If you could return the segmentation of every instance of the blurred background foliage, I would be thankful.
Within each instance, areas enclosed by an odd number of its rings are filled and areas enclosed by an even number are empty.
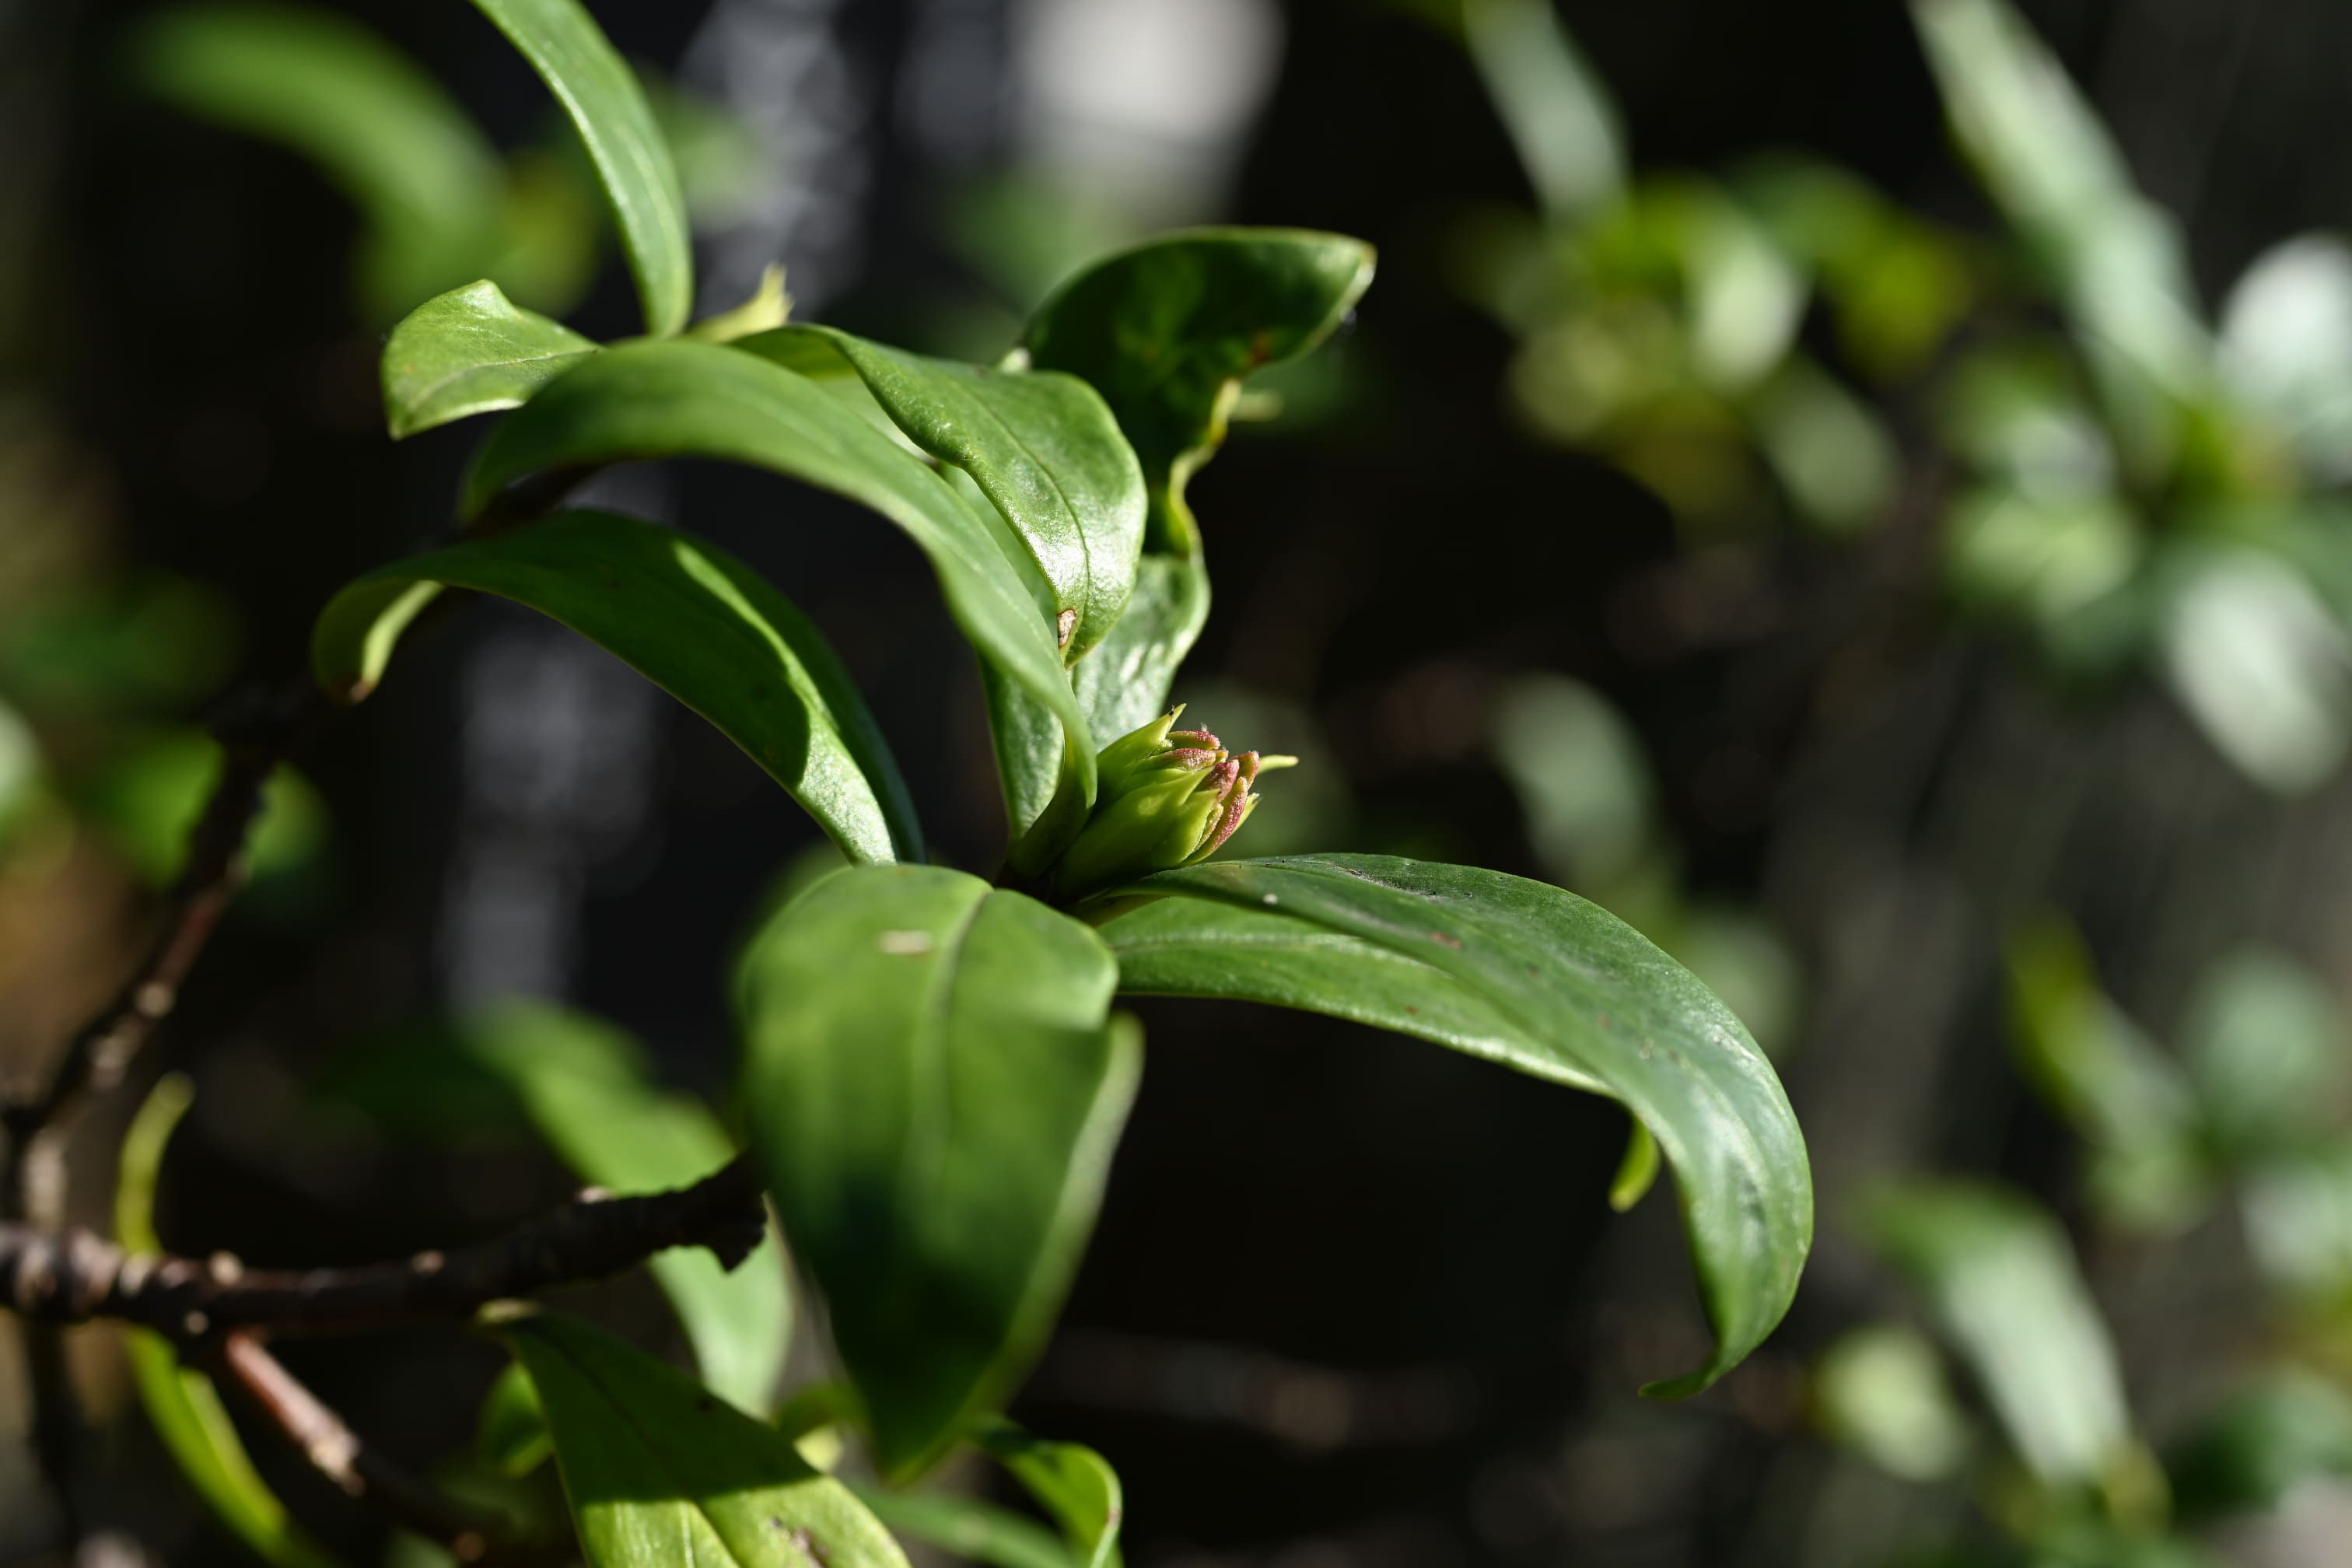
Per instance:
[[[1019,1414],[1119,1465],[1131,1561],[1181,1567],[2352,1564],[2352,163],[2338,82],[2352,22],[2332,0],[1830,0],[1806,6],[1568,0],[604,0],[597,15],[653,83],[693,202],[706,300],[751,299],[781,260],[800,316],[982,360],[1077,260],[1164,226],[1225,219],[1337,227],[1382,247],[1381,281],[1330,350],[1254,384],[1234,439],[1195,485],[1220,610],[1177,695],[1219,731],[1304,758],[1252,823],[1255,852],[1349,846],[1476,861],[1559,882],[1632,921],[1718,988],[1777,1058],[1812,1143],[1824,1235],[1795,1314],[1765,1352],[1693,1407],[1643,1406],[1627,1392],[1701,1335],[1667,1199],[1608,1215],[1621,1117],[1329,1021],[1174,1002],[1148,1010],[1158,1047],[1074,1307]],[[426,295],[478,278],[593,331],[626,331],[627,292],[576,149],[520,68],[466,5],[0,2],[0,1067],[37,1060],[117,976],[215,763],[201,725],[236,673],[294,668],[311,611],[337,582],[440,528],[471,431],[384,443],[370,371],[382,330]],[[808,872],[814,835],[744,761],[557,628],[480,605],[276,784],[248,898],[168,1041],[194,1106],[152,1196],[165,1240],[272,1263],[359,1261],[510,1222],[578,1181],[660,1185],[720,1147],[729,948],[779,885]],[[972,679],[907,552],[832,503],[751,476],[688,467],[607,475],[596,500],[708,530],[808,605],[869,690],[950,860],[985,868],[1002,849]],[[545,1508],[546,1470],[516,1482],[495,1352],[424,1334],[298,1363],[385,1446],[515,1509]],[[169,1477],[111,1341],[75,1343],[105,1463],[92,1504],[174,1563],[245,1560]],[[667,1277],[598,1289],[590,1305],[751,1390],[775,1368],[712,1364],[723,1312],[782,1313]],[[259,1445],[253,1458],[331,1551],[369,1562],[385,1546]],[[44,1529],[24,1455],[0,1444],[0,1561],[35,1552]],[[142,1227],[161,1131],[125,1184]],[[95,1194],[121,1118],[81,1141]],[[661,1107],[616,1140],[615,1104]]]

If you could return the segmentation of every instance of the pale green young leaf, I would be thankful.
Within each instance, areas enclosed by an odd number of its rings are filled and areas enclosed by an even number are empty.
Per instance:
[[[1777,1325],[1791,1300],[1812,1236],[1811,1181],[1802,1137],[1778,1079],[1743,1026],[1701,983],[1629,927],[1595,906],[1551,886],[1475,868],[1348,854],[1208,863],[1157,874],[1118,890],[1128,896],[1169,895],[1211,900],[1340,934],[1453,977],[1477,1005],[1450,1007],[1466,1047],[1574,1087],[1598,1085],[1648,1126],[1676,1175],[1703,1301],[1717,1337],[1714,1355],[1697,1371],[1644,1391],[1668,1398],[1698,1392],[1742,1359]],[[1258,961],[1228,948],[1215,958],[1239,973],[1244,996],[1287,989],[1300,1005],[1388,1023],[1372,1015],[1391,998],[1404,1012],[1406,1032],[1429,1033],[1387,958],[1362,965],[1368,981],[1354,999],[1332,998],[1339,963],[1357,948],[1326,947],[1298,965],[1310,979],[1265,979],[1263,970],[1299,962],[1279,956]],[[1116,944],[1121,918],[1111,920],[1104,934]]]
[[[764,579],[719,548],[668,528],[614,515],[575,510],[547,518],[528,528],[467,542],[376,570],[350,583],[321,612],[313,634],[313,669],[324,687],[356,700],[379,680],[405,626],[442,587],[462,588],[509,598],[556,619],[615,654],[718,727],[792,794],[853,860],[920,858],[920,840],[909,798],[879,730],[823,634]]]
[[[546,317],[514,306],[494,282],[483,280],[434,298],[414,310],[392,330],[381,360],[382,390],[389,434],[396,440],[476,414],[520,406],[541,386],[598,348],[594,342]]]
[[[638,290],[648,331],[664,336],[684,329],[691,313],[693,289],[691,249],[684,198],[673,158],[640,83],[579,0],[474,0],[477,5],[530,62],[571,118],[598,174]]]
[[[1114,963],[1089,928],[1034,900],[942,868],[850,868],[816,884],[757,933],[742,959],[738,993],[746,1033],[742,1091],[752,1140],[795,1254],[826,1300],[835,1342],[860,1398],[886,1475],[917,1472],[1010,1391],[1056,1313],[1098,1206],[1111,1150],[1133,1089],[1139,1055],[1132,1027],[1108,1016]]]
[[[466,510],[478,517],[515,480],[632,458],[700,457],[764,467],[868,506],[902,529],[929,557],[952,614],[982,658],[1060,721],[1083,799],[1092,802],[1095,744],[1061,658],[1050,586],[1033,563],[1007,552],[995,531],[947,479],[818,381],[733,346],[676,342],[624,344],[598,354],[549,386],[498,426],[478,458],[467,484]]]
[[[1121,1561],[1118,1542],[1124,1515],[1123,1489],[1117,1473],[1101,1455],[1085,1446],[1038,1438],[1006,1421],[985,1426],[977,1437],[981,1447],[1004,1467],[1060,1527],[1078,1568],[1118,1568]]]
[[[157,1435],[189,1484],[225,1527],[274,1568],[338,1568],[337,1560],[301,1529],[256,1470],[210,1379],[182,1365],[171,1342],[145,1330],[126,1330],[125,1345],[136,1390]],[[122,1138],[113,1217],[117,1240],[129,1253],[153,1254],[163,1250],[152,1218],[157,1181],[170,1137],[193,1100],[187,1079],[173,1074],[156,1083]]]
[[[695,1381],[604,1331],[555,1315],[529,1315],[501,1324],[498,1332],[531,1377],[546,1419],[588,1568],[675,1568],[678,1563],[722,1564],[729,1568],[907,1568],[907,1558],[884,1528],[843,1484],[811,1468],[782,1433],[709,1396]]]

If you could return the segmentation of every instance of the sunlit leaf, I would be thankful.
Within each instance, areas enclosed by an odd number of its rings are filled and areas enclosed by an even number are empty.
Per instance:
[[[1117,1542],[1124,1515],[1123,1488],[1117,1474],[1100,1454],[1080,1445],[1038,1438],[1005,1422],[985,1426],[977,1437],[982,1447],[1003,1465],[1061,1527],[1078,1568],[1117,1568],[1121,1561]]]
[[[1884,1192],[1869,1207],[1864,1229],[1870,1241],[1917,1289],[1939,1329],[1971,1370],[2017,1455],[2039,1479],[2054,1485],[2098,1483],[2132,1461],[2136,1447],[2114,1345],[2090,1297],[2064,1234],[2053,1220],[2026,1199],[1999,1188],[1956,1183],[1914,1184]]]
[[[1115,965],[1091,930],[1033,900],[946,868],[854,867],[818,883],[764,926],[743,956],[739,992],[746,1038],[742,1092],[751,1133],[793,1249],[826,1300],[835,1341],[861,1398],[881,1466],[894,1478],[918,1470],[1009,1391],[1051,1324],[1091,1226],[1139,1067],[1134,1031],[1107,1016]]]
[[[336,1560],[296,1523],[255,1468],[210,1379],[181,1365],[171,1342],[144,1330],[125,1330],[124,1342],[135,1387],[159,1437],[189,1484],[226,1528],[275,1568],[337,1568]],[[187,1079],[175,1075],[161,1079],[143,1102],[122,1141],[113,1216],[117,1240],[129,1252],[152,1254],[163,1250],[152,1220],[155,1190],[165,1148],[194,1098]]]
[[[691,1096],[666,1090],[655,1081],[635,1044],[608,1024],[578,1012],[518,1000],[499,1005],[466,1019],[460,1027],[474,1056],[509,1083],[531,1123],[570,1168],[589,1184],[614,1192],[654,1192],[682,1188],[714,1173],[735,1156],[735,1146],[709,1109]],[[677,1247],[655,1255],[647,1263],[678,1315],[705,1380],[713,1390],[748,1411],[763,1414],[772,1403],[792,1332],[792,1309],[781,1250],[772,1237],[730,1271],[703,1247]]]
[[[1193,952],[1182,951],[1180,917],[1146,909],[1108,921],[1104,936],[1121,955],[1122,981],[1196,994],[1232,994],[1355,1016],[1492,1057],[1539,1077],[1610,1094],[1649,1126],[1676,1174],[1703,1299],[1718,1342],[1713,1357],[1694,1373],[1651,1387],[1661,1397],[1699,1391],[1751,1352],[1786,1312],[1812,1237],[1811,1184],[1801,1136],[1776,1076],[1738,1020],[1686,971],[1607,912],[1554,887],[1475,868],[1352,854],[1203,864],[1144,879],[1123,892],[1206,900],[1328,931],[1452,977],[1461,993],[1417,992],[1390,957],[1357,965],[1361,978],[1350,986],[1339,965],[1362,951],[1356,945],[1314,949],[1312,957],[1253,952],[1224,921]],[[1129,956],[1119,929],[1128,921],[1151,921],[1158,951]],[[1445,1020],[1443,1035],[1423,1020],[1433,1012]]]
[[[684,199],[672,157],[639,82],[579,0],[475,0],[476,5],[527,58],[570,117],[597,170],[640,296],[647,330],[657,335],[677,332],[691,314],[693,289],[692,260]]]
[[[951,611],[983,658],[1061,721],[1085,800],[1091,801],[1095,746],[1061,658],[1049,586],[1033,563],[1010,556],[985,518],[925,462],[810,378],[732,346],[677,342],[623,344],[594,356],[542,390],[494,430],[467,479],[466,510],[478,517],[509,484],[539,474],[565,472],[630,458],[702,457],[761,466],[869,506],[906,531],[930,561]]]
[[[1079,1561],[1056,1535],[1020,1514],[965,1496],[939,1492],[897,1492],[875,1487],[858,1491],[875,1516],[899,1535],[937,1547],[961,1560],[992,1568],[1079,1568]]]
[[[609,514],[576,511],[394,563],[353,580],[321,612],[313,633],[313,670],[327,689],[356,698],[378,682],[405,627],[444,585],[498,595],[550,616],[615,654],[718,727],[792,794],[852,859],[880,860],[920,856],[920,840],[909,801],[886,742],[831,646],[803,616],[759,574],[715,546],[656,524]]]
[[[483,280],[441,295],[418,307],[393,329],[381,359],[382,388],[389,434],[396,440],[476,414],[519,406],[539,387],[597,348],[596,343],[548,318],[515,307],[493,282]]]
[[[906,1568],[906,1557],[887,1533],[845,1485],[807,1467],[786,1436],[706,1394],[696,1382],[601,1331],[554,1315],[530,1315],[500,1324],[499,1335],[528,1371],[547,1417],[558,1463],[589,1568],[675,1568],[679,1563],[724,1564],[733,1568]]]

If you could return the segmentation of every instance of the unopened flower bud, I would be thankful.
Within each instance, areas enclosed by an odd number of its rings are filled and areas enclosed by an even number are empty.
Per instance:
[[[1097,759],[1098,788],[1095,810],[1050,872],[1053,886],[1066,897],[1081,897],[1131,879],[1203,859],[1228,839],[1256,805],[1250,787],[1262,770],[1296,764],[1295,757],[1228,753],[1213,732],[1174,729],[1181,706],[1104,747]]]

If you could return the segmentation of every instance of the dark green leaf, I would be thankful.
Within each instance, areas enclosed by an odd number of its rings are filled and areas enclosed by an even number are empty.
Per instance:
[[[147,17],[133,39],[131,68],[144,89],[188,111],[291,148],[318,163],[361,207],[379,247],[370,292],[380,321],[406,309],[425,294],[481,270],[498,245],[501,176],[496,154],[472,122],[427,74],[373,34],[329,9],[258,3],[171,6]]]
[[[1698,1392],[1752,1351],[1785,1313],[1812,1239],[1811,1183],[1801,1135],[1774,1073],[1738,1020],[1700,983],[1636,932],[1595,906],[1553,887],[1484,870],[1372,856],[1321,856],[1200,865],[1146,878],[1126,892],[1202,899],[1302,921],[1452,976],[1469,1005],[1432,986],[1421,1000],[1390,958],[1357,964],[1362,982],[1347,996],[1339,963],[1357,947],[1318,948],[1311,958],[1255,959],[1204,948],[1196,963],[1230,964],[1239,994],[1352,1016],[1433,1037],[1577,1087],[1600,1087],[1648,1125],[1677,1175],[1703,1300],[1717,1337],[1716,1352],[1699,1371],[1646,1391],[1665,1397]],[[1122,921],[1111,921],[1105,937],[1117,944]],[[1444,1019],[1443,1033],[1422,1021],[1431,1012]]]
[[[395,440],[468,416],[521,405],[541,386],[598,346],[554,320],[516,308],[492,281],[483,280],[439,296],[418,307],[393,329],[381,359],[382,388],[389,433]]]
[[[2311,1372],[2283,1368],[2259,1376],[2240,1388],[2167,1457],[2176,1503],[2185,1520],[2209,1520],[2273,1508],[2299,1485],[2318,1478],[2352,1476],[2352,1398],[2332,1381]]]
[[[827,1300],[835,1339],[865,1406],[880,1463],[892,1477],[917,1471],[1008,1391],[1050,1325],[1090,1228],[1139,1068],[1132,1027],[1106,1018],[1115,965],[1091,930],[1038,902],[950,869],[853,867],[816,884],[759,932],[743,957],[740,994],[747,1034],[743,1089],[753,1140],[794,1251]]]
[[[803,805],[847,856],[866,861],[920,857],[919,837],[908,795],[885,742],[829,643],[782,595],[749,568],[714,546],[648,522],[594,512],[567,512],[514,531],[465,542],[376,570],[348,584],[319,616],[311,651],[317,678],[331,690],[361,697],[378,681],[404,627],[443,585],[494,594],[545,613],[607,648],[715,724]]]
[[[1059,655],[1049,587],[1031,562],[1010,557],[987,522],[946,479],[812,379],[730,346],[678,342],[626,344],[605,351],[550,385],[497,427],[478,458],[467,487],[467,511],[478,517],[508,483],[547,470],[572,470],[633,458],[703,457],[761,466],[867,505],[904,530],[930,560],[952,612],[982,657],[1063,721],[1072,766],[1091,802],[1095,746]]]
[[[984,1450],[1004,1466],[1062,1529],[1078,1568],[1117,1568],[1120,1562],[1118,1541],[1124,1512],[1123,1491],[1118,1475],[1101,1455],[1081,1445],[1036,1438],[1009,1423],[999,1422],[983,1429],[978,1440]]]
[[[809,1468],[784,1436],[709,1395],[694,1381],[601,1331],[556,1316],[531,1315],[502,1324],[499,1334],[528,1371],[545,1411],[559,1465],[589,1568],[674,1568],[680,1563],[736,1565],[740,1568],[906,1568],[906,1557],[884,1529],[841,1483]]]
[[[2115,1349],[2060,1226],[2029,1200],[1998,1187],[1954,1182],[1914,1184],[1883,1193],[1869,1207],[1864,1232],[1921,1294],[1938,1327],[1970,1368],[2020,1458],[2039,1479],[2053,1485],[2093,1484],[2114,1477],[2137,1453]]]
[[[190,1485],[227,1529],[275,1568],[337,1568],[336,1560],[294,1521],[255,1468],[212,1383],[204,1374],[183,1367],[171,1342],[142,1329],[125,1331],[125,1344],[135,1387],[158,1436]],[[114,1215],[117,1242],[132,1253],[155,1254],[163,1249],[152,1222],[153,1200],[162,1161],[173,1131],[193,1100],[188,1080],[174,1074],[160,1080],[139,1110],[121,1143]]]
[[[693,288],[690,239],[679,181],[671,155],[639,82],[578,0],[474,0],[477,5],[528,59],[569,115],[598,172],[641,299],[647,330],[657,335],[674,334],[685,326],[691,312]]]
[[[795,368],[806,363],[809,346],[825,345],[856,374],[899,429],[929,455],[964,469],[1007,521],[1052,589],[1055,610],[1069,626],[1060,636],[1065,658],[1074,662],[1094,647],[1118,619],[1133,587],[1145,514],[1143,482],[1136,459],[1100,396],[1086,382],[1063,374],[991,369],[908,353],[824,327],[792,326],[739,342],[748,352],[784,351]]]
[[[689,1096],[666,1091],[653,1082],[634,1043],[600,1019],[541,1004],[515,1000],[467,1020],[463,1030],[476,1058],[509,1081],[530,1121],[567,1165],[589,1183],[616,1192],[646,1192],[681,1188],[712,1173],[734,1157],[737,1150],[707,1106]],[[763,1414],[772,1402],[790,1342],[792,1310],[781,1250],[772,1237],[730,1272],[704,1247],[675,1248],[654,1256],[648,1265],[677,1312],[706,1381],[714,1391],[747,1410]]]
[[[1035,367],[1079,375],[1101,392],[1141,463],[1152,506],[1150,549],[1190,554],[1196,533],[1181,496],[1188,477],[1220,444],[1232,400],[1248,374],[1307,353],[1338,324],[1372,279],[1373,251],[1359,239],[1304,230],[1231,228],[1191,231],[1165,237],[1099,261],[1063,285],[1033,316],[1024,340]]]

